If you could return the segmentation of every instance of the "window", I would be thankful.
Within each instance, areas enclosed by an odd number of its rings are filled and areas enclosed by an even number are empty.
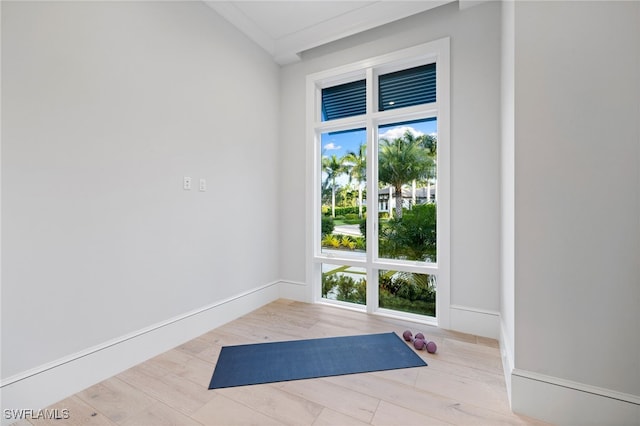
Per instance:
[[[366,80],[361,80],[322,89],[322,120],[324,121],[360,115],[366,113]]]
[[[393,109],[411,106],[431,103],[436,101],[436,63],[429,64],[381,75],[378,77],[379,111],[383,111]]]
[[[308,280],[314,301],[335,304],[378,314],[408,317],[445,327],[449,327],[449,76],[449,39],[444,39],[307,77],[307,105],[309,208],[310,214]]]

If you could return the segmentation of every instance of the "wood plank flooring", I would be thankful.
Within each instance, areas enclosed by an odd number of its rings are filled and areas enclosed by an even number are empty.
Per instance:
[[[69,410],[70,419],[21,421],[18,426],[41,425],[154,425],[401,425],[543,425],[538,421],[513,414],[509,409],[498,345],[494,340],[317,304],[308,304],[286,300],[279,300],[93,386],[50,407]],[[392,331],[400,335],[406,329],[421,331],[438,345],[438,353],[417,352],[428,362],[428,367],[406,369],[213,390],[207,389],[221,346],[263,342],[387,332]]]

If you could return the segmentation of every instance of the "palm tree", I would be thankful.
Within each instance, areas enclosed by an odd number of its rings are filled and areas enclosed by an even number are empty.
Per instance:
[[[379,148],[379,179],[380,183],[387,184],[393,187],[396,194],[395,207],[396,218],[400,219],[402,216],[402,186],[415,180],[425,177],[433,160],[429,157],[428,152],[422,144],[422,138],[414,136],[412,132],[407,130],[402,137],[390,140],[381,137]]]
[[[431,181],[437,178],[437,173],[437,135],[423,135],[422,134],[420,144],[427,150],[427,154],[430,159],[429,165],[426,172],[425,179],[427,187],[427,200],[430,200]]]
[[[435,158],[437,151],[437,136],[433,134],[423,134],[417,138],[422,147],[427,150],[428,155]]]
[[[345,163],[349,165],[349,178],[357,180],[358,186],[358,196],[359,218],[363,217],[362,208],[363,210],[363,194],[362,183],[366,181],[366,144],[361,143],[357,154],[351,151],[347,153],[343,159]]]
[[[341,175],[345,170],[344,162],[344,158],[339,158],[334,154],[330,157],[322,157],[322,168],[325,173],[327,173],[327,177],[324,185],[331,184],[332,202],[332,217],[336,218],[335,217],[335,209],[336,181],[337,177]]]

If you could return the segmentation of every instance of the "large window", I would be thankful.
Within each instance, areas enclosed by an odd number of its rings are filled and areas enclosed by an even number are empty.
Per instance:
[[[314,300],[365,310],[374,313],[409,317],[447,327],[449,303],[449,71],[448,38],[391,54],[308,76],[307,113],[310,230],[308,276]]]

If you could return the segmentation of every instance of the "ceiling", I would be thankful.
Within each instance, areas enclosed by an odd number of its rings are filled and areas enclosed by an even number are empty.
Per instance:
[[[206,4],[212,8],[270,54],[276,62],[282,65],[300,60],[300,53],[306,50],[422,12],[455,0],[417,0],[345,1],[317,0],[307,1],[229,1],[205,0]]]

